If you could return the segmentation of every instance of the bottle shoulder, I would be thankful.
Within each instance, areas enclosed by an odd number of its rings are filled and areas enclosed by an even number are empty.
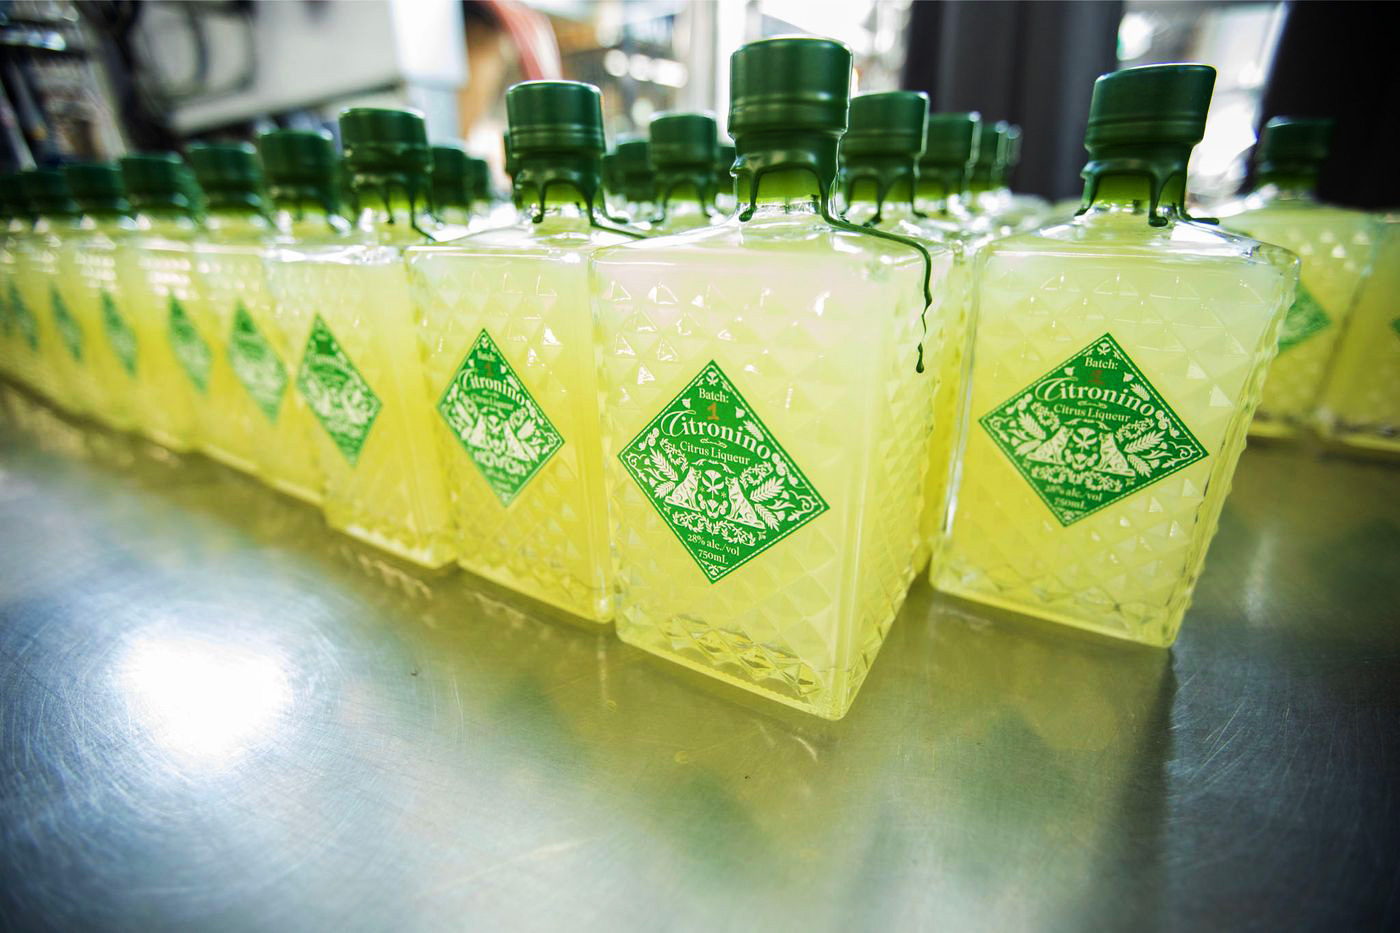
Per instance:
[[[522,218],[511,224],[471,233],[446,242],[419,245],[407,250],[410,258],[424,256],[476,255],[567,257],[628,242],[626,235],[592,226],[587,217],[547,217],[538,223]]]
[[[1287,251],[1214,224],[1187,220],[1176,220],[1159,227],[1149,226],[1141,214],[1125,214],[1118,216],[1087,216],[994,240],[979,252],[986,258],[1019,254],[1049,254],[1070,257],[1118,257],[1148,261],[1167,261],[1263,263],[1286,266],[1294,259]]]
[[[793,214],[743,221],[733,217],[719,224],[627,243],[602,250],[594,257],[596,263],[727,262],[742,259],[772,261],[866,264],[873,262],[895,266],[920,264],[922,260],[917,252],[899,243],[869,233],[839,228],[813,214]],[[941,252],[942,248],[925,240],[922,245],[934,252]]]

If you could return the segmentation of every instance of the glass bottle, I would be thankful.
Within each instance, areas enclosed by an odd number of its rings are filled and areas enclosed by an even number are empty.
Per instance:
[[[647,229],[654,235],[672,233],[720,222],[724,217],[715,207],[714,167],[717,147],[717,128],[713,116],[697,113],[666,113],[654,118],[649,127],[650,152],[655,171],[658,210]]]
[[[198,298],[192,243],[201,229],[193,214],[195,205],[187,172],[180,157],[172,152],[128,155],[119,160],[123,181],[135,213],[134,230],[118,244],[117,265],[120,288],[126,298],[123,309],[141,352],[135,403],[137,426],[147,437],[172,450],[185,451],[194,448],[197,428],[193,397],[200,384],[206,385],[213,351],[193,323],[189,308]]]
[[[954,221],[918,210],[915,206],[919,156],[929,142],[927,96],[918,92],[896,91],[860,95],[851,100],[848,130],[841,143],[847,219],[876,229],[919,239],[929,245],[933,302],[926,315],[930,352],[925,356],[934,378],[908,384],[932,410],[933,426],[922,514],[909,572],[910,579],[924,567],[930,553],[933,536],[946,505],[948,466],[956,433],[956,395],[966,338],[967,276],[964,259],[975,242],[972,235]],[[900,421],[910,419],[906,406],[916,400],[900,400]],[[931,138],[935,147],[950,145],[941,136]],[[941,120],[938,130],[942,131],[950,124]]]
[[[736,150],[732,144],[719,142],[715,167],[715,187],[716,193],[715,204],[720,213],[727,217],[736,210],[735,179],[732,173],[732,167],[736,158]]]
[[[1322,389],[1318,424],[1321,434],[1330,441],[1355,449],[1400,453],[1400,214],[1392,213],[1380,218],[1374,229],[1376,245],[1371,273],[1361,285],[1353,310],[1340,336]]]
[[[925,146],[919,159],[915,206],[930,219],[972,228],[974,220],[967,201],[973,157],[979,150],[982,125],[980,115],[975,112],[931,112],[928,116]]]
[[[904,597],[920,505],[929,430],[931,375],[918,373],[927,253],[916,241],[879,235],[833,216],[830,206],[840,136],[846,127],[852,56],[843,44],[816,38],[780,38],[747,44],[732,56],[729,127],[736,140],[740,212],[723,224],[600,251],[592,260],[592,285],[603,381],[604,448],[619,572],[617,630],[624,642],[821,717],[839,718],[847,711]],[[904,417],[904,399],[923,397]]]
[[[285,387],[286,372],[271,363],[279,363],[255,321],[255,316],[266,317],[270,298],[265,282],[263,256],[273,232],[262,194],[262,172],[254,149],[248,143],[194,145],[189,150],[190,165],[207,202],[203,231],[193,242],[200,298],[189,306],[191,317],[212,351],[206,376],[194,396],[200,449],[214,459],[247,473],[258,473],[258,444],[263,423],[275,408]]]
[[[18,174],[0,174],[0,375],[22,382],[23,354],[28,352],[21,331],[17,271],[17,244],[30,225]]]
[[[408,265],[419,318],[424,370],[434,398],[431,432],[447,470],[459,535],[460,564],[470,571],[585,619],[606,623],[612,616],[613,578],[609,544],[586,258],[596,248],[626,241],[630,234],[601,225],[600,158],[604,152],[601,97],[595,86],[573,82],[527,82],[510,88],[505,99],[517,161],[516,190],[525,212],[515,225],[464,237],[452,243],[409,250]]]
[[[304,269],[297,264],[309,253],[346,247],[351,225],[340,213],[337,155],[332,138],[325,131],[277,130],[260,135],[257,145],[263,163],[275,232],[272,245],[264,257],[269,300],[251,306],[249,333],[256,332],[258,349],[245,355],[260,374],[249,381],[258,388],[263,416],[257,424],[255,440],[260,476],[274,488],[313,505],[322,504],[324,481],[318,437],[322,430],[306,400],[294,385],[302,350],[309,339],[314,313],[311,307],[289,297],[283,301],[283,274],[288,268]]]
[[[615,168],[621,193],[623,197],[622,213],[635,227],[644,228],[656,213],[656,177],[648,141],[645,137],[620,140],[615,149]]]
[[[472,221],[472,195],[469,189],[469,158],[465,150],[459,145],[436,144],[432,148],[431,190],[432,194],[432,212],[439,225],[433,231],[433,238],[441,243],[467,234]]]
[[[1267,122],[1256,150],[1257,186],[1249,196],[1214,210],[1228,228],[1297,253],[1302,262],[1299,288],[1280,333],[1278,355],[1271,367],[1250,433],[1262,437],[1292,437],[1313,418],[1322,381],[1335,345],[1368,272],[1374,242],[1373,219],[1364,212],[1320,203],[1314,195],[1319,170],[1330,150],[1332,123],[1328,120],[1276,117]]]
[[[60,285],[61,293],[83,335],[85,372],[91,381],[91,414],[104,424],[122,431],[136,428],[136,396],[142,353],[125,307],[126,301],[117,271],[119,246],[135,227],[119,167],[114,163],[82,163],[67,166],[64,171],[71,191],[84,217],[71,242],[71,272]]]
[[[975,267],[976,304],[954,485],[946,528],[932,564],[933,585],[957,596],[1111,636],[1165,647],[1174,640],[1215,529],[1294,283],[1296,260],[1285,252],[1193,220],[1184,213],[1186,164],[1192,148],[1201,138],[1216,72],[1203,65],[1157,65],[1123,70],[1097,79],[1086,133],[1085,208],[1073,222],[995,241],[982,250]]]
[[[422,117],[413,111],[354,107],[341,113],[340,126],[345,165],[359,213],[350,241],[277,252],[278,303],[311,320],[294,382],[320,425],[315,435],[325,479],[323,510],[331,526],[402,559],[430,568],[444,567],[456,558],[456,537],[445,473],[434,438],[433,401],[425,382],[402,253],[410,245],[429,242],[434,222],[427,209],[431,154]]]
[[[57,288],[65,273],[66,241],[77,229],[81,217],[60,169],[32,169],[20,174],[21,192],[33,217],[32,224],[15,238],[17,288],[11,292],[11,303],[21,337],[19,361],[21,375],[32,389],[67,412],[82,413],[86,402],[76,394],[75,376],[84,348],[69,311]]]
[[[1001,139],[1001,152],[993,172],[993,186],[988,200],[994,205],[993,211],[1002,224],[1017,232],[1033,229],[1045,221],[1051,207],[1043,198],[1014,192],[1010,185],[1010,178],[1021,161],[1022,131],[1018,125],[1008,124]]]

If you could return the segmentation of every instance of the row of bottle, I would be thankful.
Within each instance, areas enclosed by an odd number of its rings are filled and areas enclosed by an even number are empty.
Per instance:
[[[1154,66],[1101,77],[1091,102],[1085,211],[1074,221],[1010,237],[966,196],[979,124],[968,115],[929,115],[923,95],[898,92],[848,99],[850,53],[838,43],[808,38],[754,42],[731,60],[736,213],[720,222],[712,215],[714,122],[692,114],[657,118],[650,143],[661,205],[646,234],[609,216],[600,191],[604,149],[599,92],[585,84],[529,81],[506,94],[517,218],[501,228],[467,216],[450,225],[430,210],[432,153],[420,118],[408,112],[356,109],[341,116],[345,174],[359,211],[353,229],[336,214],[335,154],[324,135],[278,131],[259,140],[273,211],[264,209],[258,160],[243,146],[197,147],[190,159],[209,206],[200,224],[181,161],[158,155],[66,170],[76,212],[54,172],[27,176],[33,225],[15,221],[0,251],[8,306],[4,367],[62,405],[180,450],[199,449],[321,507],[332,526],[425,567],[453,563],[588,620],[615,621],[619,637],[642,648],[821,716],[840,717],[850,705],[913,579],[930,558],[934,586],[962,597],[1141,642],[1171,644],[1199,571],[1293,294],[1297,261],[1290,253],[1192,220],[1184,213],[1186,160],[1201,134],[1215,74],[1203,66]],[[842,149],[845,216],[832,210]]]

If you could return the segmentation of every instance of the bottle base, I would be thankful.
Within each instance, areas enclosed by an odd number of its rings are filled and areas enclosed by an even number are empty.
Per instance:
[[[243,457],[237,454],[212,445],[200,446],[200,452],[212,459],[226,466],[246,474],[257,476],[259,472],[255,462],[251,459]]]
[[[415,548],[378,530],[352,523],[342,524],[331,523],[331,527],[348,536],[405,561],[430,570],[438,570],[453,564],[457,558],[455,548],[437,543]]]
[[[507,570],[480,566],[460,559],[458,565],[467,572],[504,588],[525,598],[565,613],[577,619],[596,625],[608,625],[612,623],[614,614],[611,598],[605,595],[597,600],[588,608],[581,607],[578,603],[546,594],[522,581]]]
[[[1124,642],[1160,649],[1170,648],[1179,633],[1180,619],[1173,625],[1160,624],[1146,627],[1137,633],[1121,628],[1046,609],[1033,609],[1019,602],[960,585],[954,581],[940,578],[936,573],[931,579],[932,586],[939,592],[967,602],[984,605],[1013,614],[1021,618],[1065,626]]]
[[[323,503],[323,496],[319,487],[314,488],[290,481],[269,476],[265,473],[258,474],[274,489],[283,494],[319,509]]]

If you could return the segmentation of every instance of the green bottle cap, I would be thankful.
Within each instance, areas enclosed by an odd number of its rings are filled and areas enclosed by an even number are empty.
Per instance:
[[[757,192],[756,179],[771,171],[806,171],[813,174],[822,193],[828,191],[836,176],[838,141],[846,129],[852,53],[842,44],[828,39],[796,37],[763,40],[745,45],[733,54],[730,61],[731,87],[729,129],[736,142],[738,156],[733,170],[752,197]]]
[[[658,171],[678,167],[685,167],[710,171],[715,163],[718,151],[717,124],[711,115],[700,113],[664,113],[654,118],[649,127],[649,140],[652,160]]]
[[[489,201],[491,197],[491,189],[489,165],[485,159],[469,156],[467,160],[467,184],[469,197],[474,201]]]
[[[453,144],[437,144],[432,146],[432,165],[431,176],[434,208],[438,210],[449,207],[469,209],[472,198],[469,188],[469,158],[463,147]]]
[[[972,161],[974,172],[983,173],[993,171],[1004,151],[1005,139],[1010,126],[1004,121],[998,121],[990,126],[983,125],[978,136],[976,150]]]
[[[295,209],[308,202],[319,206],[328,213],[338,213],[340,200],[337,180],[339,161],[331,134],[321,130],[278,129],[263,134],[256,140],[266,178],[269,198],[279,206]]]
[[[518,157],[523,159],[539,153],[575,152],[601,156],[605,149],[600,90],[591,84],[568,81],[530,81],[514,85],[506,91],[506,101],[511,143]]]
[[[122,157],[119,161],[122,178],[132,205],[138,212],[156,209],[168,209],[193,214],[196,205],[192,198],[182,159],[176,153],[159,152],[134,154]]]
[[[748,43],[731,56],[731,97],[729,117],[730,134],[737,140],[749,132],[781,130],[824,133],[838,136],[846,129],[852,57],[847,46],[833,40],[804,37],[782,37]]]
[[[72,195],[83,212],[90,215],[124,215],[130,213],[131,208],[127,199],[120,169],[115,163],[102,163],[90,162],[67,165],[64,170]]]
[[[30,208],[39,216],[67,217],[76,216],[80,211],[72,196],[66,177],[61,169],[54,168],[30,169],[21,174],[21,191]]]
[[[1086,180],[1083,212],[1094,202],[1104,178],[1112,176],[1145,178],[1149,183],[1147,218],[1150,225],[1161,226],[1169,221],[1158,213],[1158,205],[1166,199],[1184,215],[1186,167],[1192,147],[1202,139],[1216,71],[1201,64],[1165,64],[1130,68],[1100,76],[1094,84],[1084,144],[1091,157],[1082,173]]]
[[[730,179],[732,166],[737,156],[735,145],[720,142],[717,148],[716,170],[724,179]]]
[[[620,160],[615,150],[604,154],[601,163],[601,175],[604,186],[609,192],[619,195],[623,193],[623,185]]]
[[[616,164],[624,196],[633,201],[651,201],[655,196],[656,173],[652,163],[649,142],[642,138],[620,140],[615,148]]]
[[[1312,118],[1274,117],[1265,124],[1254,154],[1260,175],[1294,174],[1315,174],[1329,155],[1335,124],[1331,119]]]
[[[920,161],[920,166],[956,166],[964,170],[978,150],[980,134],[982,127],[980,115],[975,112],[942,112],[929,114],[924,148]]]
[[[422,115],[411,110],[380,108],[350,108],[340,114],[339,125],[346,164],[355,175],[403,175],[426,176],[431,167],[431,152]]]
[[[245,209],[260,211],[264,206],[261,190],[262,184],[262,172],[255,148],[247,143],[199,144],[190,147],[188,157],[196,181],[207,197],[212,209]]]
[[[504,168],[508,175],[513,179],[518,169],[518,158],[512,145],[510,132],[508,128],[507,130],[503,131],[502,137],[504,157]]]
[[[924,148],[929,104],[927,96],[921,92],[891,91],[859,95],[850,100],[849,127],[841,142],[842,154],[849,159],[864,156],[899,156],[915,160]]]
[[[1216,74],[1214,68],[1198,64],[1163,64],[1125,69],[1100,76],[1094,85],[1085,137],[1085,147],[1091,152],[1106,146],[1169,143],[1190,147],[1201,140]]]

